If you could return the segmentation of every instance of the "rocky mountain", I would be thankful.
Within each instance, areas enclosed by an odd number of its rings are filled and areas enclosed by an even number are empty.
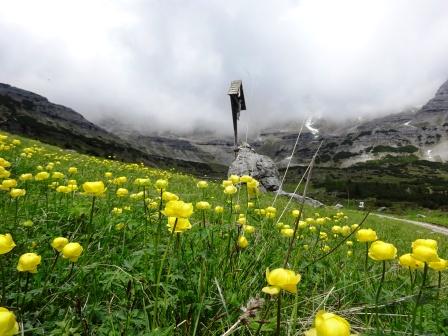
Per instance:
[[[315,120],[309,119],[304,122],[305,126],[292,161],[293,165],[307,164],[321,142],[318,160],[319,165],[331,167],[348,167],[360,162],[378,159],[388,156],[402,156],[413,155],[420,159],[443,162],[448,160],[448,80],[441,87],[430,101],[420,109],[412,109],[399,113],[366,120],[346,120],[339,124],[320,119]],[[229,165],[234,157],[232,137],[218,137],[213,134],[193,133],[181,137],[156,135],[149,132],[145,134],[130,132],[118,122],[110,121],[100,123],[103,127],[129,140],[138,142],[149,152],[162,156],[172,156],[183,159]],[[262,130],[255,136],[249,138],[249,143],[261,154],[270,156],[280,167],[286,165],[291,154],[299,131],[297,123],[293,131],[290,126]]]
[[[226,167],[197,161],[184,160],[170,156],[161,156],[154,152],[150,152],[136,143],[122,138],[100,127],[85,119],[82,115],[67,107],[49,102],[45,97],[5,84],[0,84],[0,128],[9,132],[27,136],[51,144],[76,150],[80,152],[98,156],[107,157],[112,156],[123,161],[138,162],[144,162],[155,167],[174,168],[199,174],[206,174],[213,172],[221,174],[226,171]]]

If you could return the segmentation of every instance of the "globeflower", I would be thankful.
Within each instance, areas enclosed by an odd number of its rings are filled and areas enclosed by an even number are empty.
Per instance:
[[[237,175],[230,175],[228,179],[229,180],[234,184],[238,184],[240,180],[240,177]]]
[[[224,193],[227,195],[232,195],[236,193],[237,192],[237,188],[235,186],[231,185],[224,188]]]
[[[136,180],[135,178],[134,185],[141,186],[149,186],[150,184],[150,179],[148,178],[137,178]]]
[[[251,234],[255,232],[255,227],[250,225],[244,225],[243,228],[244,233],[249,234]]]
[[[18,262],[17,269],[20,272],[24,272],[37,273],[37,267],[41,262],[41,256],[40,256],[35,253],[26,253],[21,255]]]
[[[0,307],[0,335],[5,336],[10,336],[15,335],[19,333],[19,327],[14,314],[6,308],[2,307]]]
[[[173,233],[173,228],[175,233],[182,233],[187,230],[192,228],[192,226],[188,218],[184,218],[168,217],[168,223],[167,225],[169,232]]]
[[[90,196],[101,196],[107,189],[102,181],[98,181],[94,182],[85,182],[83,185],[84,194]]]
[[[249,244],[248,241],[245,236],[239,236],[237,243],[238,247],[242,249],[246,248]]]
[[[299,217],[301,213],[300,210],[295,209],[294,211],[293,209],[291,213],[292,217],[297,218]]]
[[[164,179],[158,179],[155,184],[156,189],[160,191],[162,191],[166,189],[168,185],[168,181]]]
[[[287,237],[292,237],[294,233],[294,230],[290,228],[282,228],[280,232],[282,236]]]
[[[165,201],[175,201],[179,200],[179,198],[176,194],[169,192],[165,191],[163,192],[162,193],[162,200]]]
[[[211,208],[211,205],[207,202],[205,201],[201,201],[196,203],[196,209],[201,210],[207,210]]]
[[[125,188],[119,188],[118,190],[117,188],[116,195],[118,197],[124,197],[128,195],[129,191]]]
[[[65,177],[63,173],[59,172],[55,172],[52,174],[52,178],[55,179],[63,179]]]
[[[69,174],[76,174],[78,171],[79,170],[75,167],[69,167],[68,170]]]
[[[374,242],[370,246],[369,250],[368,255],[371,259],[378,261],[382,261],[394,259],[396,257],[397,251],[396,247],[392,244],[383,242],[383,241],[378,240]]]
[[[329,313],[321,310],[316,315],[314,322],[315,327],[305,332],[305,336],[350,336],[350,324],[343,318],[333,313]]]
[[[441,272],[442,271],[444,271],[448,269],[448,260],[442,259],[440,257],[439,261],[433,262],[429,262],[429,264],[428,264],[431,269]]]
[[[358,241],[361,242],[372,242],[378,239],[377,235],[375,231],[371,229],[361,229],[357,231],[356,236]]]
[[[193,207],[192,203],[186,203],[182,201],[169,201],[166,205],[163,214],[168,217],[184,218],[188,218],[192,215],[193,211]]]
[[[51,244],[51,245],[56,251],[61,252],[64,247],[69,243],[69,240],[67,238],[63,237],[56,237],[58,238],[54,238]]]
[[[252,181],[252,177],[248,175],[244,175],[240,177],[240,182],[243,183],[247,183]]]
[[[20,197],[25,196],[26,192],[26,190],[24,189],[20,189],[12,188],[10,191],[10,195],[12,198],[16,198]]]
[[[48,172],[43,171],[38,173],[35,176],[35,180],[38,181],[42,181],[48,179],[50,175]]]
[[[200,181],[197,183],[197,187],[200,189],[204,189],[208,187],[208,185],[207,181]]]
[[[127,182],[127,177],[125,176],[122,176],[118,177],[114,179],[113,179],[112,183],[116,185],[121,185]]]
[[[422,268],[424,267],[424,263],[416,259],[409,253],[408,253],[399,257],[399,263],[401,266],[408,267],[412,269],[417,269]]]
[[[21,174],[19,178],[19,180],[23,182],[26,181],[31,180],[33,177],[34,176],[30,173],[24,173],[26,174]]]
[[[224,180],[222,183],[222,185],[224,188],[230,186],[234,185],[232,184],[234,183],[230,180]]]
[[[83,247],[78,243],[76,242],[72,242],[74,243],[69,243],[64,246],[62,250],[63,259],[64,258],[68,259],[72,262],[77,262],[78,258],[79,258],[83,251]]]
[[[17,186],[17,181],[14,179],[5,179],[7,180],[3,180],[0,186],[0,189],[3,190],[8,190]]]
[[[0,234],[0,254],[5,254],[11,251],[16,245],[12,238],[11,234],[7,233],[8,234]]]
[[[430,239],[416,239],[412,244],[412,256],[419,261],[428,263],[431,262],[436,262],[440,260],[437,253],[438,245],[436,240]]]
[[[216,214],[222,214],[224,212],[224,208],[221,206],[216,206],[214,210]]]
[[[7,168],[11,166],[11,163],[3,158],[0,158],[0,166],[6,168]]]
[[[3,167],[0,166],[0,178],[8,178],[11,174],[10,172]]]
[[[284,290],[291,293],[297,293],[297,285],[301,279],[301,275],[294,272],[294,271],[282,268],[278,268],[271,271],[268,268],[266,271],[266,278],[269,285],[263,288],[262,291],[268,294],[272,295],[276,295],[280,293],[280,290]]]

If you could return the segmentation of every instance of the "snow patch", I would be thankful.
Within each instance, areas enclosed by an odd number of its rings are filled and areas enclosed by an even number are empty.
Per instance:
[[[313,122],[312,117],[311,117],[307,119],[305,123],[305,127],[313,134],[315,138],[318,137],[319,133],[319,129],[313,127]]]

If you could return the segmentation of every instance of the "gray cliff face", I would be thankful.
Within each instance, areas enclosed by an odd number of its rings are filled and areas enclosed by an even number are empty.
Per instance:
[[[434,98],[429,101],[428,103],[423,106],[420,112],[421,113],[444,113],[448,112],[448,79],[439,89],[436,93]]]
[[[0,128],[9,132],[27,136],[51,144],[76,150],[82,153],[106,157],[113,156],[124,161],[137,162],[142,162],[155,167],[171,167],[201,175],[205,174],[216,173],[220,176],[225,173],[226,167],[203,162],[196,162],[189,160],[184,160],[171,156],[165,156],[150,152],[136,142],[124,139],[102,128],[87,120],[80,114],[69,108],[49,102],[45,97],[5,84],[0,83]]]

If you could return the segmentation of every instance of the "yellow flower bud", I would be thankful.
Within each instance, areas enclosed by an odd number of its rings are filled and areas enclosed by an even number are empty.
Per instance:
[[[168,217],[187,218],[188,218],[192,215],[193,211],[193,207],[192,203],[186,203],[182,201],[169,201],[166,205],[163,213]]]
[[[247,238],[243,236],[239,236],[238,240],[237,242],[239,247],[243,249],[247,247],[248,245],[249,244]]]
[[[216,214],[222,214],[224,210],[225,209],[221,206],[216,206],[214,210]]]
[[[22,181],[27,181],[32,179],[33,177],[34,176],[30,173],[24,173],[26,174],[21,174],[19,178],[21,182]]]
[[[72,262],[77,262],[78,259],[81,255],[83,251],[83,248],[79,243],[75,242],[73,243],[69,243],[63,247],[62,252],[63,258],[69,259]]]
[[[101,196],[107,189],[102,181],[98,181],[94,182],[85,182],[82,187],[83,187],[84,193],[85,195],[94,196]]]
[[[280,232],[282,236],[287,237],[292,237],[294,233],[294,230],[290,228],[282,228]]]
[[[244,175],[240,177],[240,182],[243,183],[247,183],[252,181],[252,177],[248,175]]]
[[[5,254],[11,251],[16,245],[12,238],[11,234],[7,233],[8,234],[0,234],[0,254]]]
[[[229,180],[234,184],[238,184],[240,180],[240,177],[237,175],[232,175],[227,179]]]
[[[181,233],[189,229],[192,227],[190,222],[188,218],[183,218],[169,217],[167,227],[169,228],[169,232],[172,232],[174,228],[175,233]]]
[[[399,264],[402,266],[406,267],[410,267],[412,269],[424,268],[424,263],[416,259],[409,253],[408,253],[399,257]]]
[[[374,242],[370,246],[369,250],[368,255],[371,259],[378,261],[390,260],[395,258],[397,253],[397,251],[396,247],[392,244],[383,242],[383,241],[378,240]]]
[[[35,253],[25,253],[20,256],[19,261],[17,266],[17,270],[20,272],[25,272],[36,273],[37,271],[37,267],[41,262],[41,256],[40,256]]]
[[[360,229],[356,234],[357,240],[360,242],[372,242],[378,239],[377,235],[375,231],[371,229]]]
[[[270,286],[262,288],[262,291],[272,295],[273,292],[277,292],[274,294],[279,294],[280,290],[284,290],[291,293],[297,293],[297,285],[301,279],[301,275],[294,272],[294,271],[282,268],[278,268],[271,271],[268,268],[266,271],[266,277],[267,281]]]
[[[196,203],[196,208],[199,210],[207,210],[211,208],[211,206],[208,202],[204,201],[201,201]]]
[[[55,172],[52,174],[52,178],[55,179],[62,179],[66,176],[63,173],[59,172]]]
[[[316,315],[314,323],[315,327],[315,335],[324,336],[350,336],[350,324],[343,318],[335,314],[323,311],[319,311]]]
[[[224,193],[227,195],[232,195],[236,193],[237,192],[237,188],[235,186],[231,185],[230,186],[226,186],[224,190]]]
[[[52,247],[59,252],[61,252],[64,247],[69,243],[69,240],[67,238],[63,237],[58,237],[54,239],[51,244]]]
[[[243,228],[244,233],[249,234],[251,234],[255,232],[255,227],[250,225],[244,225]]]
[[[156,189],[160,190],[164,190],[166,189],[168,185],[168,181],[164,179],[158,179],[155,184]]]
[[[297,218],[299,217],[301,213],[300,210],[295,209],[294,211],[293,209],[291,213],[292,217]]]
[[[207,181],[200,181],[197,183],[197,187],[200,189],[204,189],[208,187],[208,185]]]
[[[129,191],[125,188],[119,188],[118,190],[117,188],[116,195],[118,197],[126,197],[128,195]]]
[[[448,269],[448,260],[442,259],[440,257],[439,261],[433,262],[429,262],[429,267],[434,270],[439,271],[439,272],[444,271]]]
[[[13,199],[14,198],[25,196],[26,192],[26,190],[24,189],[20,189],[12,188],[10,191],[10,195]]]
[[[6,308],[2,307],[0,307],[0,335],[5,336],[10,336],[15,335],[19,333],[19,327],[14,314]]]

